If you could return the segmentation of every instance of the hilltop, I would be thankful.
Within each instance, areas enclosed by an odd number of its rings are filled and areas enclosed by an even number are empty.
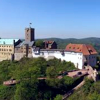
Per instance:
[[[84,38],[80,39],[72,38],[65,39],[55,38],[51,38],[39,39],[36,40],[51,40],[56,41],[57,45],[58,43],[58,48],[60,48],[61,50],[61,48],[65,49],[66,45],[70,43],[75,43],[78,44],[78,43],[82,44],[80,43],[85,44],[89,44],[93,45],[95,49],[99,52],[100,52],[99,50],[100,46],[100,38],[94,37],[90,37],[88,38]]]

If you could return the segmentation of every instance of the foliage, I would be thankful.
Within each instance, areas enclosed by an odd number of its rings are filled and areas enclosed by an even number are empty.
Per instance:
[[[96,93],[96,92],[93,93],[88,95],[87,99],[90,100],[100,100],[100,94]]]
[[[54,99],[55,100],[62,100],[62,96],[61,95],[57,95]]]
[[[100,100],[100,81],[95,82],[95,83],[91,80],[86,80],[85,85],[82,86],[84,87],[82,87],[78,90],[74,92],[75,93],[71,95],[67,100],[74,100],[72,99],[77,100]],[[79,95],[81,94],[81,99]]]
[[[86,94],[88,94],[90,90],[91,85],[92,87],[93,80],[90,80],[86,79],[86,81],[85,79],[86,83],[87,84],[83,85],[83,92]]]
[[[14,100],[14,92],[16,88],[15,86],[13,87],[8,87],[1,85],[0,86],[0,100]]]
[[[37,87],[36,83],[33,83],[29,80],[25,81],[24,81],[17,85],[17,88],[15,92],[14,99],[17,100],[32,100],[36,99],[36,96],[37,92],[36,94],[37,88]],[[34,96],[33,97],[33,95],[34,95]]]
[[[59,59],[55,59],[47,61],[43,58],[35,58],[37,59],[29,58],[31,59],[24,57],[26,58],[23,58],[19,61],[12,61],[14,62],[8,61],[4,61],[0,62],[0,100],[51,100],[49,99],[53,100],[55,97],[55,100],[60,100],[61,96],[57,94],[62,94],[62,95],[66,93],[66,91],[67,91],[74,86],[75,79],[65,76],[66,77],[62,77],[62,79],[59,79],[58,76],[59,72],[67,71],[75,69],[75,67],[73,63],[69,62],[62,61]],[[4,81],[9,81],[7,80],[13,79],[12,78],[17,80],[15,81],[19,81],[19,83],[12,86],[4,86],[2,85]],[[42,79],[42,80],[37,78],[39,78],[42,76],[44,79],[46,76],[46,80]]]
[[[35,42],[35,46],[42,48],[44,48],[44,44],[42,40],[38,40]]]
[[[46,69],[46,76],[50,78],[56,78],[57,76],[57,72],[55,67],[53,66],[49,67]]]
[[[91,37],[89,38],[78,39],[72,38],[67,39],[53,38],[48,38],[45,40],[52,40],[56,42],[58,44],[57,47],[61,49],[65,49],[67,44],[72,43],[76,44],[74,43],[79,44],[89,44],[93,45],[100,55],[100,48],[99,50],[100,46],[100,38],[95,38]],[[46,39],[39,39],[37,40],[42,40],[42,41]]]

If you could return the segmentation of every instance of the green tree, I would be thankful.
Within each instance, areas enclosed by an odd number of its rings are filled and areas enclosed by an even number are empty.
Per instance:
[[[47,77],[52,78],[56,78],[58,73],[57,72],[55,67],[53,66],[49,67],[48,67],[46,71],[46,73]]]
[[[89,94],[87,99],[90,100],[100,100],[100,94],[99,94],[95,92],[91,94]]]
[[[15,100],[36,100],[37,94],[37,87],[38,83],[37,82],[36,83],[34,79],[34,82],[32,82],[29,80],[24,80],[26,81],[22,81],[19,85],[18,83],[17,88],[15,92],[14,99]]]
[[[87,94],[89,93],[91,88],[93,84],[93,80],[90,80],[86,79],[85,82],[86,80],[86,84],[82,86],[84,87],[82,88],[84,93]]]
[[[13,99],[14,95],[14,92],[16,88],[15,89],[15,85],[14,87],[9,87],[1,85],[0,86],[0,100],[15,100]]]
[[[53,99],[56,100],[62,100],[62,95],[58,95]]]
[[[44,45],[42,40],[38,40],[35,42],[35,46],[42,48],[44,48]]]

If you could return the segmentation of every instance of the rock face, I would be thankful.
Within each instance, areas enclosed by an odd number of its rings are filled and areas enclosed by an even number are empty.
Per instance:
[[[86,66],[86,68],[88,71],[89,77],[88,75],[89,80],[91,78],[95,81],[99,80],[98,79],[98,72],[95,68],[94,70],[91,66]]]

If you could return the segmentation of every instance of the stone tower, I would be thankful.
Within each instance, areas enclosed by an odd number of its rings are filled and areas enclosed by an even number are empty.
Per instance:
[[[35,34],[33,33],[35,33],[35,29],[30,27],[31,28],[25,28],[25,41],[29,42],[34,41]]]

